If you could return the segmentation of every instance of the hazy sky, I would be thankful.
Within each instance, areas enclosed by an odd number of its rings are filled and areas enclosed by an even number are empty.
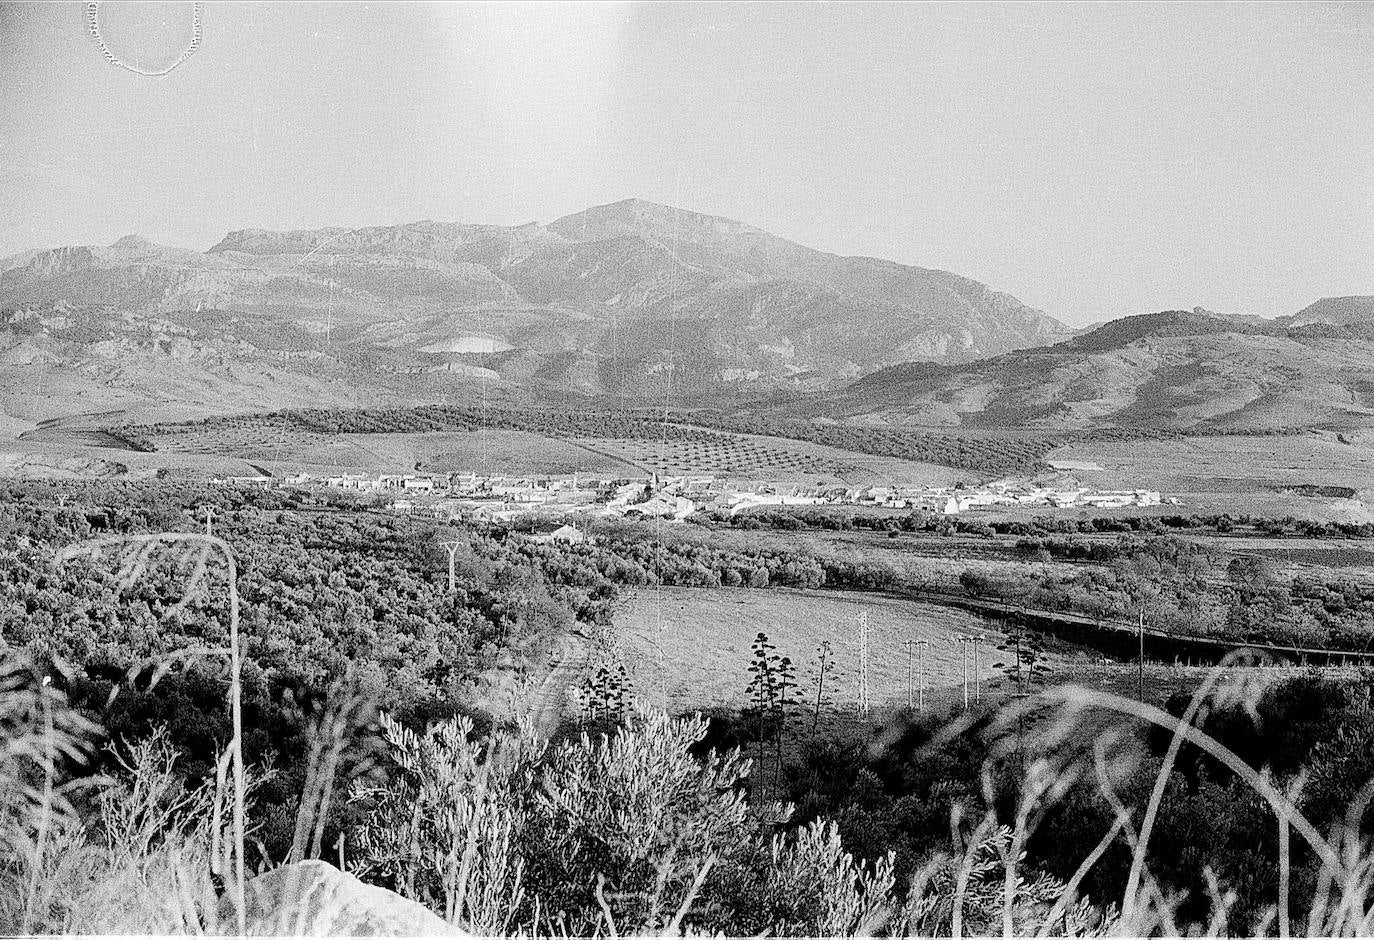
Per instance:
[[[88,30],[84,4],[0,4],[0,254],[63,244],[108,243],[129,232],[204,250],[232,228],[383,224],[423,219],[521,224],[633,196],[740,219],[813,247],[958,271],[1075,324],[1138,312],[1198,305],[1227,312],[1290,313],[1322,295],[1374,293],[1374,6],[1145,4],[1118,5],[640,4],[616,5],[208,4],[201,48],[166,77],[143,77],[109,64]],[[113,55],[149,67],[172,57],[188,38],[191,4],[101,4],[102,34]]]

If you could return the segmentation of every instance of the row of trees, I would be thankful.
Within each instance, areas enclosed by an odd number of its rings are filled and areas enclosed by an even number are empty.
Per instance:
[[[1030,559],[1062,558],[1089,562],[1075,567],[1052,567],[1035,574],[1014,567],[969,569],[960,576],[960,586],[971,595],[1024,599],[1029,606],[1112,619],[1133,619],[1143,612],[1151,624],[1183,635],[1228,637],[1237,641],[1364,650],[1374,639],[1374,584],[1362,578],[1300,575],[1286,581],[1267,560],[1252,556],[1234,556],[1201,543],[1170,537],[1125,537],[1108,544],[1049,540],[1021,540],[1016,550]]]
[[[485,428],[531,432],[553,437],[590,437],[629,440],[662,440],[723,443],[732,440],[733,436],[673,422],[665,423],[660,416],[642,415],[616,410],[563,411],[558,410],[446,405],[426,405],[413,407],[346,409],[300,409],[246,416],[210,417],[194,421],[130,427],[121,431],[134,439],[155,442],[156,438],[196,430],[244,430],[258,427],[285,428],[327,434],[394,433],[417,433],[439,431],[473,431]]]
[[[758,414],[734,415],[701,412],[692,414],[691,420],[701,425],[727,431],[798,439],[849,451],[937,464],[997,475],[1030,471],[1039,468],[1048,452],[1063,442],[1050,437],[1017,437],[929,432],[898,428],[864,427],[835,424],[818,424]]]
[[[895,513],[858,513],[848,509],[801,507],[765,507],[734,515],[722,512],[703,513],[693,520],[707,525],[751,529],[839,531],[926,532],[940,535],[1017,536],[1032,539],[1078,534],[1118,533],[1167,534],[1171,532],[1210,531],[1222,534],[1250,533],[1273,538],[1374,538],[1374,523],[1326,522],[1290,517],[1255,517],[1248,515],[1212,514],[1092,517],[1044,515],[1025,520],[989,519],[972,516],[948,516],[918,511]]]

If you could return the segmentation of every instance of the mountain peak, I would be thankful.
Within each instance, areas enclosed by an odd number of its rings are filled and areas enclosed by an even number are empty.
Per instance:
[[[152,241],[143,236],[137,234],[131,233],[120,238],[109,246],[111,249],[122,250],[145,250],[157,247]]]
[[[762,230],[732,219],[687,210],[638,198],[631,198],[597,206],[557,219],[548,226],[550,230],[569,238],[606,237],[630,234],[648,234],[660,237],[674,236],[691,240],[699,240],[714,235],[767,235]]]
[[[184,263],[196,257],[197,253],[183,249],[159,244],[143,236],[136,234],[129,234],[117,240],[105,249],[96,249],[97,254],[104,255],[125,262],[133,262],[142,264],[163,262],[175,264]]]

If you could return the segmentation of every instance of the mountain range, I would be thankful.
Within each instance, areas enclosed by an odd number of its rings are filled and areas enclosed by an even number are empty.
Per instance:
[[[109,413],[137,421],[313,405],[407,404],[493,395],[567,404],[569,395],[614,399],[623,405],[738,406],[771,398],[797,415],[868,423],[1076,428],[1113,424],[1183,427],[1363,423],[1374,405],[1372,297],[1327,298],[1278,321],[1219,316],[1199,310],[1129,317],[1078,333],[1007,294],[949,272],[812,250],[740,222],[629,199],[541,224],[506,226],[426,222],[369,228],[231,232],[205,253],[168,247],[131,235],[112,244],[28,251],[0,260],[0,418],[21,429],[45,418]]]
[[[161,246],[131,235],[107,247],[71,247],[23,253],[0,261],[0,309],[44,316],[78,314],[92,336],[45,329],[25,355],[79,370],[83,355],[110,353],[109,341],[202,360],[317,360],[318,372],[343,361],[383,374],[435,372],[549,384],[587,394],[661,395],[671,375],[674,394],[699,395],[741,385],[832,387],[883,366],[911,360],[966,361],[1069,336],[1063,324],[1003,293],[958,275],[869,258],[847,258],[812,250],[732,220],[631,200],[582,211],[551,223],[510,227],[422,222],[399,226],[279,232],[234,231],[204,253]]]

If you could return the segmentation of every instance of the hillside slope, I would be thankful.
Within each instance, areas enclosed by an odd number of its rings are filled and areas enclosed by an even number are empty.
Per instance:
[[[1292,327],[1322,323],[1340,326],[1367,326],[1374,327],[1374,296],[1344,296],[1322,298],[1290,317],[1280,318],[1279,322],[1286,326]]]
[[[1112,426],[1229,431],[1274,430],[1321,426],[1339,428],[1374,425],[1374,328],[1287,326],[1275,323],[1260,324],[1198,312],[1169,311],[1115,320],[1058,344],[959,365],[916,363],[879,370],[843,390],[816,398],[798,409],[804,414],[864,422],[943,426],[1078,429]]]

